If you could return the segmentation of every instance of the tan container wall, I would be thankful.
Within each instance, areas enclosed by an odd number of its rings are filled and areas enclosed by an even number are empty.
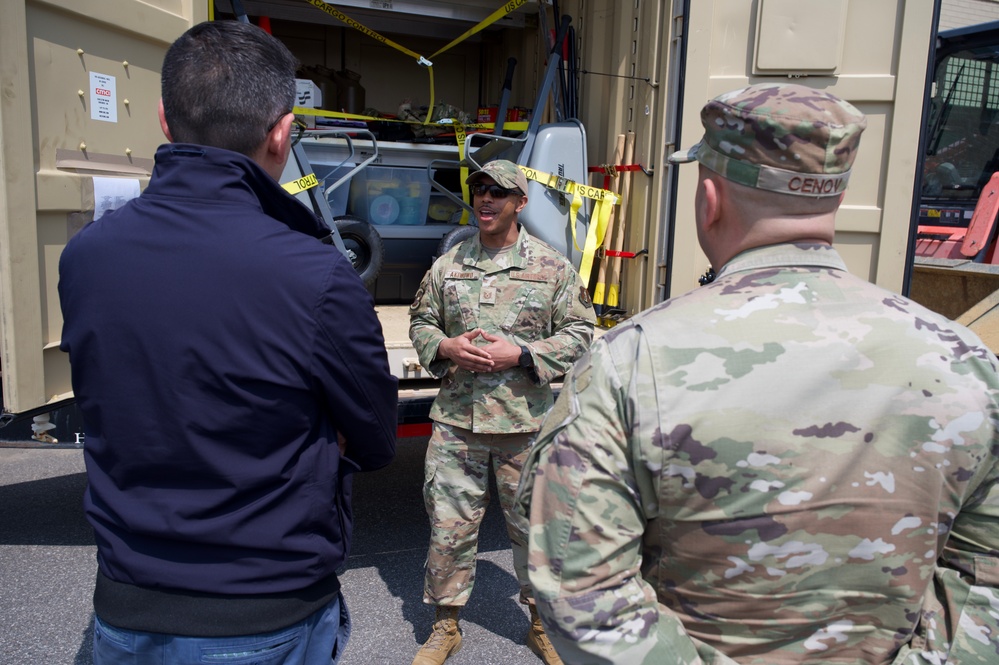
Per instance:
[[[652,247],[661,230],[659,200],[662,186],[663,125],[668,104],[661,76],[669,52],[663,52],[664,34],[669,34],[671,1],[653,2],[637,0],[589,0],[582,3],[565,3],[565,10],[571,14],[581,42],[579,63],[580,117],[587,129],[589,164],[595,166],[610,163],[617,135],[631,131],[635,133],[635,151],[633,163],[640,164],[653,175],[638,171],[632,173],[627,219],[623,222],[624,234],[623,251],[633,252]],[[651,256],[620,260],[623,275],[620,291],[620,307],[633,313],[650,305],[656,272],[656,260]],[[603,175],[594,174],[589,184],[603,187]]]
[[[852,272],[893,291],[902,289],[926,68],[932,24],[933,2],[868,2],[864,0],[758,0],[752,3],[732,0],[706,0],[692,3],[686,27],[688,39],[681,144],[685,147],[701,138],[699,111],[705,100],[723,92],[754,83],[796,76],[799,82],[835,93],[857,105],[870,119],[838,221],[836,243]],[[809,29],[824,30],[835,24],[838,11],[844,11],[841,48],[830,48],[827,54],[836,61],[834,72],[801,70],[803,63],[788,53],[785,71],[770,69],[766,75],[754,74],[757,52],[758,20],[785,22],[785,40],[809,38],[793,31],[806,29],[810,17],[827,17]],[[693,202],[697,169],[680,167],[674,250],[671,257],[672,295],[694,288],[707,262],[697,246],[693,221]],[[775,65],[771,56],[766,64]]]
[[[94,175],[147,180],[155,147],[163,141],[156,114],[159,97],[159,72],[164,51],[173,40],[194,23],[208,18],[208,3],[189,0],[121,0],[111,3],[94,0],[78,0],[72,3],[36,0],[6,3],[0,36],[0,55],[3,95],[0,105],[0,168],[3,185],[0,195],[0,267],[2,371],[5,409],[16,413],[64,398],[70,391],[67,357],[58,349],[62,323],[57,297],[58,259],[70,235],[93,216],[93,179]],[[116,117],[115,122],[93,119],[92,72],[114,78],[114,96],[107,97]]]

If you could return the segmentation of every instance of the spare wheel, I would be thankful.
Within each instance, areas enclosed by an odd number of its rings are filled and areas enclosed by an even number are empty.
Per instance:
[[[384,262],[384,246],[382,238],[371,224],[359,218],[351,216],[341,216],[334,219],[335,226],[343,242],[352,265],[366,286],[371,286],[379,274]]]

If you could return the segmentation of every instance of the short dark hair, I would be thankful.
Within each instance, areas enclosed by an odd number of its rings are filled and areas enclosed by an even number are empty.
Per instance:
[[[294,106],[296,59],[281,42],[258,27],[237,21],[202,22],[192,27],[174,42],[167,51],[162,68],[162,97],[166,122],[174,141],[223,148],[250,156],[260,147],[273,123]]]

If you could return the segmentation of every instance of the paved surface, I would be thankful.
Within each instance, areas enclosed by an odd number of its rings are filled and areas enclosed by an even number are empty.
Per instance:
[[[91,665],[92,613],[91,598],[96,561],[92,533],[82,514],[81,499],[85,484],[82,450],[0,449],[0,665]],[[385,470],[356,476],[355,485],[355,534],[350,562],[341,579],[354,622],[354,630],[343,665],[409,665],[420,644],[427,637],[434,612],[422,603],[422,569],[429,532],[421,497],[422,463],[426,438],[401,441],[397,460]],[[476,589],[461,618],[465,641],[461,652],[447,662],[451,665],[535,665],[541,662],[522,644],[528,628],[526,609],[517,603],[518,587],[498,502],[493,501],[482,528]]]

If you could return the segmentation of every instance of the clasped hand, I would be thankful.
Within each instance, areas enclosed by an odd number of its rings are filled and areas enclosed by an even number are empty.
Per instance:
[[[476,329],[442,341],[438,350],[439,355],[452,361],[460,368],[468,371],[482,373],[500,371],[516,366],[519,360],[520,348],[508,341],[477,328]],[[487,344],[478,347],[473,341],[480,336]]]

